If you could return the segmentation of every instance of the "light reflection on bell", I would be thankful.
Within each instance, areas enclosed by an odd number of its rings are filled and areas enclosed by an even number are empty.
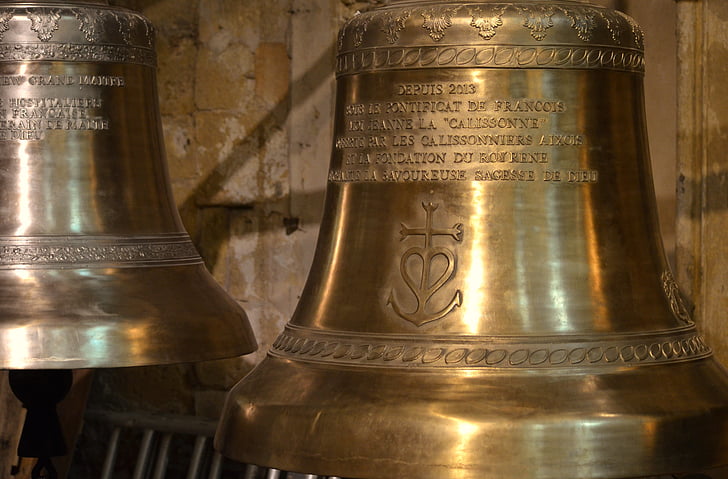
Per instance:
[[[665,260],[659,234],[645,128],[642,31],[631,18],[613,10],[574,1],[395,1],[354,17],[340,32],[334,145],[325,211],[314,265],[296,313],[263,362],[230,392],[215,442],[221,453],[243,462],[297,472],[370,479],[591,478],[641,477],[700,471],[728,463],[728,377],[695,327]]]
[[[156,86],[153,26],[141,15],[97,1],[60,2],[4,1],[0,3],[0,369],[57,369],[135,366],[216,359],[250,353],[256,347],[245,313],[212,279],[184,228],[174,204],[166,167]]]

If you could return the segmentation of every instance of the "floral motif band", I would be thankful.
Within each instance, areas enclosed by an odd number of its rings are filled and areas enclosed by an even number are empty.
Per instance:
[[[24,267],[33,268],[51,267],[55,268],[122,267],[138,267],[162,265],[167,266],[195,264],[203,263],[188,234],[171,234],[146,237],[124,236],[58,236],[0,237],[0,269]]]
[[[139,14],[103,6],[76,7],[72,8],[63,5],[39,7],[12,4],[0,7],[0,62],[15,61],[75,61],[135,63],[150,66],[156,66],[156,57],[154,51],[154,31],[150,22]]]
[[[570,2],[544,2],[529,4],[498,3],[474,5],[467,2],[455,2],[447,6],[428,6],[428,2],[422,2],[416,6],[411,2],[398,2],[389,7],[358,15],[341,30],[338,43],[337,75],[352,74],[367,71],[431,68],[468,68],[477,67],[500,68],[530,68],[609,69],[644,73],[643,32],[633,19],[617,11]],[[501,28],[514,23],[522,28]]]

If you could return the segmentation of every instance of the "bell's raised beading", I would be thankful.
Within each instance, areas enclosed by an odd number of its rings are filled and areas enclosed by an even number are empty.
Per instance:
[[[357,15],[342,28],[338,41],[335,129],[326,203],[316,258],[296,313],[263,362],[230,392],[215,443],[224,454],[245,462],[297,472],[366,479],[625,478],[698,471],[728,464],[728,378],[697,329],[666,262],[659,234],[645,127],[643,33],[632,18],[610,9],[575,1],[400,1]]]
[[[244,311],[211,278],[181,222],[172,195],[165,160],[156,87],[154,29],[148,20],[139,14],[98,1],[59,2],[0,2],[0,219],[0,368],[41,369],[133,366],[213,359],[243,354],[256,348]]]

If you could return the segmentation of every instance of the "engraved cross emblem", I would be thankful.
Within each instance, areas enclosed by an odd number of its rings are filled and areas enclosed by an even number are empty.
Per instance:
[[[447,283],[452,279],[455,273],[456,263],[455,253],[449,249],[432,245],[434,236],[450,236],[456,241],[461,241],[463,233],[462,224],[456,224],[450,228],[438,228],[433,226],[434,211],[440,206],[432,203],[422,204],[426,212],[426,221],[424,227],[411,228],[403,224],[400,232],[402,241],[414,236],[424,236],[424,247],[410,247],[402,256],[400,263],[400,273],[405,283],[414,296],[417,304],[415,310],[411,312],[404,311],[395,297],[394,289],[391,290],[387,303],[402,318],[418,326],[441,319],[462,304],[462,292],[458,289],[448,304],[443,308],[437,311],[431,312],[428,307],[431,303],[434,295]],[[444,268],[436,266],[437,259],[444,259],[445,264]],[[419,266],[419,278],[415,278],[417,272]]]

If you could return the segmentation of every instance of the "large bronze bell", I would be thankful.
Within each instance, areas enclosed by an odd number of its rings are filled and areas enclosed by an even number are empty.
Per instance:
[[[133,366],[204,360],[241,355],[256,348],[244,311],[212,279],[184,228],[174,204],[166,167],[156,87],[156,61],[151,24],[143,17],[125,9],[109,7],[106,1],[81,0],[76,2],[0,1],[0,369],[58,369]]]
[[[295,315],[269,351],[268,357],[230,392],[215,444],[227,456],[250,463],[304,473],[371,479],[423,479],[510,478],[571,479],[637,477],[697,471],[728,463],[728,378],[691,320],[664,256],[656,215],[643,107],[643,33],[633,19],[613,10],[576,1],[396,1],[356,16],[341,30],[337,68],[338,85],[334,145],[325,211],[314,265]]]

